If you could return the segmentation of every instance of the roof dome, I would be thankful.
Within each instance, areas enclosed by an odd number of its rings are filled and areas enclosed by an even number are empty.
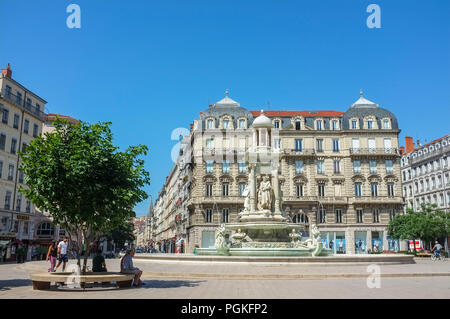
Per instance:
[[[379,105],[369,100],[368,100],[363,97],[363,92],[364,91],[360,90],[360,98],[350,106],[353,107],[378,107]]]
[[[261,109],[261,113],[253,122],[253,123],[252,127],[255,128],[274,128],[270,119],[264,115],[264,111],[262,110]]]
[[[215,107],[221,108],[226,107],[240,107],[240,103],[237,102],[230,98],[229,98],[228,94],[228,90],[226,90],[225,94],[226,94],[225,98],[215,103],[214,106]]]

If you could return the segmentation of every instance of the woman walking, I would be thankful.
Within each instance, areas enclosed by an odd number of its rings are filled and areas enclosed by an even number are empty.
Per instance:
[[[50,267],[48,270],[48,272],[55,272],[55,266],[57,258],[57,249],[58,251],[57,245],[57,241],[54,240],[50,246],[47,255],[46,260],[47,262],[50,258]]]

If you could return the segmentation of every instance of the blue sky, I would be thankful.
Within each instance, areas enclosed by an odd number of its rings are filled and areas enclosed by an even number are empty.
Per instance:
[[[66,114],[89,122],[112,121],[116,144],[123,148],[136,144],[146,144],[151,149],[145,161],[152,180],[147,190],[155,199],[172,165],[170,153],[176,142],[170,139],[172,129],[186,127],[211,103],[223,98],[225,89],[229,88],[231,97],[249,109],[265,108],[270,100],[271,110],[346,110],[359,96],[359,90],[363,88],[365,97],[392,111],[399,119],[401,142],[407,134],[426,142],[450,133],[450,0],[393,1],[324,0],[294,1],[233,1],[87,0],[0,0],[0,65],[12,64],[14,78],[47,100],[47,112]],[[66,7],[73,2],[81,7],[81,29],[69,29],[66,25]],[[369,29],[366,25],[367,5],[377,3],[381,9],[381,29]],[[148,200],[135,207],[138,215],[147,214]]]

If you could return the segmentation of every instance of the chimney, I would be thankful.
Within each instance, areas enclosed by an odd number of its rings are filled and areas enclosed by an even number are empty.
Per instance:
[[[420,140],[417,140],[417,146],[418,148],[422,146]]]
[[[405,152],[405,148],[406,147],[402,146],[400,148],[400,155],[403,155]]]
[[[414,145],[413,138],[409,136],[405,136],[406,153],[409,153],[413,151],[415,147]]]
[[[2,69],[1,71],[4,76],[10,78],[12,78],[12,72],[11,67],[9,62],[7,68]]]
[[[213,104],[209,104],[209,108],[212,108],[213,106]]]

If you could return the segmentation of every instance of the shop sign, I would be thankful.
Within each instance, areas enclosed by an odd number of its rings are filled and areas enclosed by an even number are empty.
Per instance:
[[[17,215],[17,219],[20,220],[26,220],[26,221],[30,220],[30,216],[26,215]]]
[[[9,232],[11,233],[0,233],[0,237],[9,237],[14,238],[16,237],[16,233],[15,233]]]

